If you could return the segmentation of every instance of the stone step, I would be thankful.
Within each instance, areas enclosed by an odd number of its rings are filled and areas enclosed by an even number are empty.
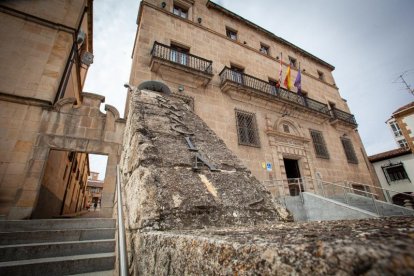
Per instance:
[[[4,262],[0,262],[0,275],[10,275],[17,276],[22,275],[26,276],[31,275],[65,275],[114,270],[115,254],[113,253],[104,253],[70,256],[35,259]]]
[[[115,252],[115,239],[106,239],[104,240],[72,241],[66,242],[40,243],[6,245],[0,246],[0,262],[11,261],[56,257],[74,255],[92,254],[110,252]]]
[[[28,220],[0,220],[0,232],[24,231],[37,230],[51,230],[74,229],[83,229],[106,228],[115,228],[115,219],[109,218],[96,218],[92,219],[89,218],[85,219],[50,219]]]
[[[117,272],[114,270],[108,270],[106,271],[90,272],[86,273],[74,274],[69,274],[72,276],[114,276],[119,274],[114,274]]]
[[[114,239],[115,235],[115,228],[101,228],[99,229],[80,229],[58,230],[25,231],[13,232],[0,232],[0,245],[24,244],[33,243],[43,243],[61,241],[74,241],[93,240],[110,239]]]

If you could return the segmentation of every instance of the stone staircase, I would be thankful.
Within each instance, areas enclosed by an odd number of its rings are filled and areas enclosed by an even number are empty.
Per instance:
[[[377,209],[380,216],[405,216],[409,215],[414,216],[414,210],[406,208],[393,204],[377,200],[375,200],[375,206],[372,198],[368,198],[364,196],[358,195],[351,193],[347,193],[349,194],[339,196],[329,197],[331,199],[360,209],[374,213],[377,213]]]
[[[113,275],[115,262],[115,219],[91,218],[89,219],[19,220],[0,221],[0,275],[72,275],[93,273],[90,275]]]

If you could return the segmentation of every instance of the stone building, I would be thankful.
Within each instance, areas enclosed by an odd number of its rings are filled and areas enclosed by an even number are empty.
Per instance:
[[[36,207],[31,218],[49,218],[62,215],[73,214],[80,211],[85,208],[86,198],[86,185],[88,177],[90,173],[89,164],[89,158],[87,153],[72,152],[51,150],[47,162],[42,180]]]
[[[91,206],[96,202],[99,206],[101,203],[103,188],[104,181],[98,179],[100,173],[96,172],[91,172],[91,176],[90,177],[87,181],[87,185],[86,190],[88,195],[87,202],[88,205]]]
[[[55,176],[47,176],[47,166],[49,158],[62,161],[62,166],[58,168],[62,178],[71,152],[77,152],[76,159],[86,160],[87,153],[95,153],[107,155],[109,160],[105,185],[108,185],[108,192],[103,204],[106,216],[111,216],[115,183],[115,167],[119,159],[124,123],[115,107],[105,105],[106,115],[99,110],[104,97],[95,94],[82,92],[89,65],[93,62],[92,23],[92,0],[71,1],[67,0],[42,0],[38,1],[1,1],[0,6],[0,86],[0,215],[10,219],[20,219],[34,217],[45,217],[39,211],[61,209],[63,213],[77,210],[81,207],[83,186],[72,190],[75,186],[64,192],[65,187],[42,183],[42,179],[47,179]],[[65,193],[68,201],[63,202]],[[82,177],[87,177],[86,170]]]
[[[136,86],[147,80],[161,81],[166,84],[176,96],[186,100],[194,110],[207,124],[244,163],[260,181],[275,182],[295,178],[321,179],[333,182],[346,180],[373,185],[373,173],[357,130],[357,123],[346,102],[341,96],[332,74],[334,66],[217,4],[206,0],[143,0],[140,5],[137,21],[138,26],[132,56],[133,60],[130,83]],[[279,65],[283,68],[283,80],[290,64],[293,81],[301,69],[302,93],[298,94],[296,89],[277,88],[276,83],[279,79]],[[296,193],[299,187],[290,185],[290,193]],[[128,96],[125,114],[128,114]]]

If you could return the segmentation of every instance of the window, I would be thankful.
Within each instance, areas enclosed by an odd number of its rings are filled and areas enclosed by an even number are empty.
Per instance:
[[[390,164],[386,166],[382,166],[382,168],[388,182],[390,182],[408,179],[409,180],[408,176],[404,167],[403,163],[399,162],[401,163],[395,164],[390,163]]]
[[[325,141],[323,137],[322,132],[315,130],[310,130],[310,132],[314,147],[315,151],[316,157],[320,158],[329,159],[329,155]]]
[[[294,58],[290,56],[288,56],[289,60],[290,63],[292,67],[296,68],[297,66],[297,60]]]
[[[260,46],[260,52],[264,54],[269,55],[269,46],[265,45],[261,43]]]
[[[174,14],[183,18],[188,18],[188,8],[186,8],[179,6],[175,4],[174,4],[173,8],[173,12]]]
[[[68,168],[68,166],[67,164],[64,171],[63,178],[61,179],[65,179],[66,177],[67,172]]]
[[[234,30],[227,27],[226,28],[226,33],[227,37],[233,40],[237,40],[237,31]]]
[[[277,91],[280,86],[278,82],[279,81],[274,80],[269,78],[268,82],[270,86],[271,93],[272,95],[276,95],[277,93]]]
[[[324,73],[318,70],[317,69],[318,77],[320,80],[324,80]]]
[[[404,139],[400,140],[398,140],[398,143],[401,148],[407,148],[408,146],[408,144],[406,140]]]
[[[286,133],[290,133],[289,125],[285,124],[283,124],[283,131]]]
[[[172,43],[171,45],[170,58],[171,61],[184,65],[187,65],[188,63],[188,55],[189,51],[188,47],[187,49],[185,48]]]
[[[232,72],[232,73],[231,77],[233,81],[239,83],[243,83],[243,75],[244,69],[240,67],[233,65],[231,65],[230,68]]]
[[[236,110],[236,117],[237,129],[239,144],[244,145],[259,147],[260,147],[260,145],[256,122],[255,115],[252,113]]]
[[[389,123],[391,124],[390,125],[393,131],[395,137],[399,137],[402,136],[402,132],[398,124],[396,124],[398,123],[394,121]]]
[[[353,145],[350,139],[342,137],[341,136],[341,141],[348,161],[348,163],[358,164],[358,160],[355,153]]]

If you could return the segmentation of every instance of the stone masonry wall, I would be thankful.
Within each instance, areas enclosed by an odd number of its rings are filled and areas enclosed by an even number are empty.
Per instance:
[[[413,222],[412,218],[401,218],[395,218],[329,222],[295,223],[276,224],[257,227],[162,232],[150,231],[140,235],[135,248],[137,258],[135,268],[135,275],[414,275],[414,258],[413,247],[414,241]]]
[[[280,215],[271,199],[269,192],[262,186],[240,162],[237,158],[201,119],[181,100],[154,92],[144,91],[133,94],[125,134],[122,170],[124,177],[124,187],[129,229],[133,231],[139,229],[171,229],[200,228],[208,226],[239,225],[251,225],[261,222],[274,222],[280,220]],[[200,163],[198,171],[194,169],[196,155],[199,155],[218,170],[210,169]],[[198,151],[190,150],[184,137],[189,137],[193,145]]]

